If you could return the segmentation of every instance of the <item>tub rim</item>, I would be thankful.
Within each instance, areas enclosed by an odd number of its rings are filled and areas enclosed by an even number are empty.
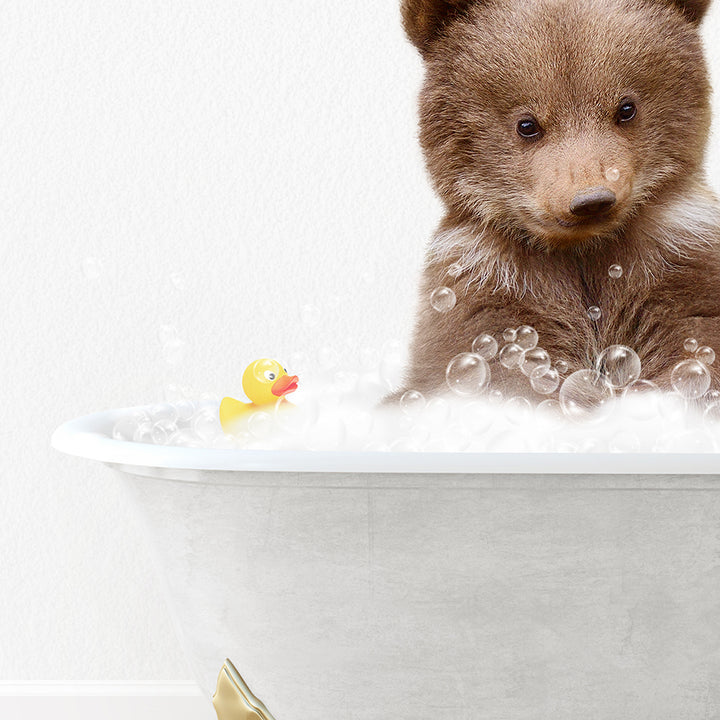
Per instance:
[[[478,453],[462,452],[406,452],[258,450],[174,447],[116,440],[112,437],[112,429],[120,417],[133,411],[148,410],[150,405],[94,412],[66,422],[56,429],[51,438],[52,447],[63,453],[117,466],[198,471],[227,471],[280,473],[427,474],[453,475],[457,474],[546,475],[568,474],[579,475],[720,475],[720,453],[605,453],[511,452]]]

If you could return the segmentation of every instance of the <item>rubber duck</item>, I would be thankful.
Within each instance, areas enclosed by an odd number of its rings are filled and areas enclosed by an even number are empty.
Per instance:
[[[254,411],[276,405],[280,398],[284,404],[291,405],[285,397],[297,389],[299,380],[297,376],[288,374],[286,370],[278,361],[266,358],[261,358],[248,365],[242,376],[242,387],[250,402],[246,403],[230,397],[225,397],[221,402],[219,410],[219,417],[224,432],[229,433],[237,430],[242,420],[246,421]]]

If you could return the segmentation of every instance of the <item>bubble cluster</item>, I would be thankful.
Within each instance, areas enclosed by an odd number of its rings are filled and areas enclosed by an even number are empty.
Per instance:
[[[427,384],[392,395],[401,386],[407,364],[404,347],[395,339],[386,342],[381,349],[322,346],[312,357],[296,352],[288,366],[302,378],[301,388],[291,398],[250,413],[231,434],[224,433],[219,421],[219,397],[211,393],[196,394],[178,385],[166,385],[164,401],[119,415],[111,434],[116,441],[235,450],[255,449],[364,450],[370,452],[528,452],[668,452],[720,450],[720,389],[712,388],[710,368],[716,359],[714,349],[688,337],[682,346],[692,356],[677,363],[668,377],[674,391],[662,393],[656,384],[642,375],[644,369],[637,353],[627,345],[612,345],[601,350],[592,365],[570,372],[571,363],[544,350],[538,330],[527,324],[499,331],[496,326],[478,334],[467,349],[448,361],[443,388]],[[175,325],[164,324],[156,332],[167,360],[185,347]],[[435,290],[441,308],[456,304],[455,293],[444,286]],[[302,310],[306,327],[315,323],[316,308],[307,306]],[[503,367],[497,387],[492,384],[493,367]],[[395,404],[382,403],[391,394]],[[513,373],[519,382],[513,392]],[[574,369],[578,367],[578,357],[572,357]]]
[[[431,293],[430,302],[432,307],[438,312],[444,313],[450,311],[455,307],[457,300],[455,293],[451,288],[443,286],[437,288]]]

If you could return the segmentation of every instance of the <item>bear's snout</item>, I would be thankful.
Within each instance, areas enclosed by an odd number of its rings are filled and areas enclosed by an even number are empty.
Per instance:
[[[608,211],[616,204],[617,200],[615,193],[611,190],[605,187],[595,187],[577,193],[570,204],[570,212],[576,216],[586,218],[602,214]]]

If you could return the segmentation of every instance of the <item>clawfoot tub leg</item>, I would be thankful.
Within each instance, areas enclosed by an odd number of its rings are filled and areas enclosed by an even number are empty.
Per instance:
[[[261,701],[254,696],[230,660],[227,658],[220,672],[216,690],[213,696],[213,703],[219,720],[275,720]]]

